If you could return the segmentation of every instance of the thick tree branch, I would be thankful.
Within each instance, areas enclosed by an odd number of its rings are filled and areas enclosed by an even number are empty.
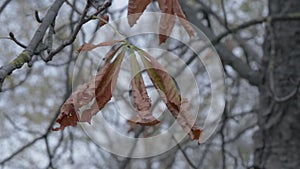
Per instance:
[[[45,34],[47,29],[51,23],[52,23],[58,12],[64,2],[64,0],[56,0],[53,4],[48,11],[46,15],[43,19],[43,21],[39,27],[36,31],[34,35],[26,49],[16,58],[7,65],[0,67],[0,90],[1,92],[2,85],[6,77],[10,74],[15,70],[21,68],[24,64],[29,62],[34,54],[34,51],[37,47],[41,41]]]
[[[217,44],[218,43],[225,37],[233,33],[235,33],[241,30],[249,27],[254,25],[261,24],[267,22],[272,22],[285,21],[300,20],[300,13],[294,13],[286,15],[270,16],[264,17],[262,18],[249,21],[235,27],[230,29],[219,35],[215,38],[212,41],[213,44]]]

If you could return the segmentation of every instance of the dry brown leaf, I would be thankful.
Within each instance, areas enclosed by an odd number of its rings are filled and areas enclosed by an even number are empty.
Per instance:
[[[165,102],[171,105],[180,105],[181,101],[181,98],[176,86],[176,85],[171,76],[167,73],[162,65],[158,63],[158,61],[147,53],[143,51],[143,55],[146,57],[142,57],[142,60],[145,66],[147,72],[152,81],[152,82]]]
[[[136,24],[137,21],[140,17],[146,8],[149,3],[150,5],[151,0],[129,0],[128,7],[128,13],[127,18],[128,16],[128,22],[131,27],[135,24]]]
[[[189,35],[191,37],[195,35],[195,31],[194,29],[186,19],[186,18],[182,10],[178,1],[179,0],[158,0],[158,3],[162,13],[166,13],[161,16],[160,23],[160,33],[159,38],[160,44],[164,43],[168,38],[172,31],[174,27],[176,19],[175,14],[179,17],[179,20]],[[165,15],[168,14],[170,15]]]
[[[138,124],[140,124],[146,126],[151,126],[155,125],[160,122],[151,114],[151,100],[149,96],[148,95],[144,82],[139,64],[134,53],[135,52],[132,52],[131,57],[131,72],[134,77],[133,76],[132,83],[132,92],[134,100],[134,104],[137,110],[137,116],[130,120]]]
[[[160,2],[159,4],[160,8],[163,13],[160,19],[159,39],[159,43],[161,44],[165,42],[167,40],[171,33],[175,25],[176,19],[172,6],[173,2],[171,1],[167,1],[164,3]]]
[[[98,44],[94,45],[94,44],[87,43],[83,45],[79,48],[77,50],[78,52],[85,51],[90,51],[96,48],[106,46],[110,46],[114,45],[119,42],[123,42],[125,40],[111,40],[113,41],[108,41],[102,42]]]
[[[125,51],[124,50],[116,57],[114,61],[111,61],[117,52],[122,46],[121,46],[116,49],[112,51],[107,55],[107,59],[105,64],[100,70],[98,74],[87,83],[84,84],[69,97],[63,105],[61,109],[61,113],[55,121],[61,125],[57,128],[53,128],[54,131],[63,130],[67,126],[76,126],[77,122],[90,122],[92,117],[101,110],[104,106],[112,97],[111,93],[104,93],[98,90],[101,85],[112,90],[106,90],[111,92],[114,87],[115,82],[110,79],[116,79],[118,74],[119,68],[124,56]],[[86,108],[85,110],[81,110],[81,114],[79,114],[81,108],[87,105],[92,102],[96,96],[96,101],[93,102],[90,108]],[[102,94],[105,99],[100,98]]]
[[[93,79],[89,82],[84,84],[77,89],[66,101],[62,106],[61,109],[61,113],[58,117],[56,121],[56,122],[60,123],[60,127],[58,128],[52,129],[56,131],[58,130],[62,130],[67,126],[76,126],[77,122],[82,121],[87,121],[89,122],[86,118],[82,119],[78,113],[80,108],[81,107],[88,104],[93,99],[94,95],[95,84]],[[93,110],[93,111],[97,111],[98,109],[97,110]]]
[[[56,121],[56,122],[60,124],[60,127],[54,128],[52,128],[53,131],[64,130],[65,127],[68,126],[76,126],[78,121],[78,116],[74,108],[73,101],[72,99],[68,99],[64,104],[61,109],[61,113],[58,117]]]
[[[153,84],[159,93],[159,94],[172,114],[178,121],[178,123],[182,126],[185,131],[189,133],[191,139],[199,139],[201,133],[201,129],[194,125],[195,120],[193,120],[193,117],[188,108],[189,108],[187,99],[182,99],[180,94],[173,79],[172,78],[165,70],[162,65],[160,65],[156,59],[151,56],[146,52],[143,51],[139,54],[143,56],[142,60],[145,66],[147,72]]]
[[[185,14],[184,14],[178,1],[179,0],[173,0],[173,8],[174,12],[179,18],[179,20],[182,25],[185,29],[189,35],[191,37],[195,35],[195,31],[194,29],[187,20]]]
[[[189,133],[190,138],[193,140],[198,140],[201,134],[202,130],[194,124],[196,120],[194,119],[193,114],[190,113],[189,107],[189,103],[188,99],[184,98],[183,98],[181,102],[180,109],[179,113],[177,117],[177,120],[181,126],[182,126],[185,131]]]
[[[111,61],[116,54],[120,47],[109,53],[106,62],[99,72],[93,80],[91,85],[90,86],[90,90],[93,92],[90,101],[95,97],[97,98],[93,103],[90,108],[81,113],[80,122],[88,122],[90,123],[92,116],[93,116],[98,113],[98,111],[102,109],[107,102],[111,99],[112,95],[113,94],[102,93],[101,94],[102,90],[98,90],[101,86],[105,87],[104,86],[108,88],[112,89],[106,91],[111,91],[111,93],[114,88],[118,74],[120,66],[124,56],[126,50],[122,50],[112,63]],[[79,106],[88,105],[86,104],[88,103],[84,102]],[[85,99],[80,97],[78,101],[80,104],[80,100]],[[97,99],[101,97],[102,95],[103,99]],[[111,79],[116,79],[113,81],[109,80]]]
[[[124,57],[126,49],[124,48],[119,54],[116,58],[112,57],[107,58],[106,62],[103,69],[104,70],[106,71],[101,72],[100,70],[99,74],[101,75],[101,78],[95,79],[96,87],[96,91],[95,89],[96,95],[96,100],[99,109],[102,109],[107,102],[111,99],[112,95],[112,91],[114,88],[117,81],[118,74],[120,70],[121,63]],[[110,56],[114,56],[116,54],[114,54]]]

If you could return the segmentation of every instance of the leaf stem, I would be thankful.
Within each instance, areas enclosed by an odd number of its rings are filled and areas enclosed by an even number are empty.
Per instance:
[[[104,19],[100,17],[96,16],[94,16],[95,19],[99,19],[100,20],[109,26],[121,39],[125,39],[125,36],[120,33],[114,26]]]

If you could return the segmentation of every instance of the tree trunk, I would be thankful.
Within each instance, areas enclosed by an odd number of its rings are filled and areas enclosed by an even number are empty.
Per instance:
[[[266,27],[266,36],[264,46],[263,68],[262,73],[264,78],[259,87],[260,92],[259,123],[260,130],[254,134],[255,144],[255,161],[254,168],[261,169],[298,169],[300,166],[300,96],[299,92],[300,70],[300,21],[285,21],[275,22],[269,21]],[[269,11],[270,15],[285,15],[289,13],[300,13],[300,0],[269,0]]]

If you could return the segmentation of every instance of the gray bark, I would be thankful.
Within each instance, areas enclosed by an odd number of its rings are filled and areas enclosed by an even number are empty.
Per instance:
[[[260,93],[260,101],[258,119],[260,129],[254,134],[254,147],[255,151],[254,158],[254,164],[251,169],[295,169],[300,167],[300,97],[299,92],[300,70],[300,20],[287,19],[288,21],[273,21],[271,20],[266,23],[266,36],[264,46],[264,55],[262,69],[258,76],[249,66],[241,61],[227,50],[222,43],[215,46],[223,62],[231,66],[238,72],[240,76],[246,79],[253,85],[258,86]],[[270,0],[269,4],[269,15],[273,18],[272,16],[287,16],[292,13],[300,13],[300,0]],[[189,20],[205,33],[212,41],[216,36],[195,17],[196,12],[189,8],[186,4],[181,2],[183,8]],[[261,80],[260,75],[265,78]]]
[[[294,169],[299,168],[300,164],[300,97],[299,92],[300,70],[300,21],[284,21],[276,22],[268,21],[266,28],[266,36],[264,45],[263,72],[264,78],[259,86],[260,94],[260,103],[258,120],[260,129],[254,134],[255,146],[255,168],[260,169]],[[269,14],[273,15],[293,13],[300,13],[300,0],[269,0]]]

